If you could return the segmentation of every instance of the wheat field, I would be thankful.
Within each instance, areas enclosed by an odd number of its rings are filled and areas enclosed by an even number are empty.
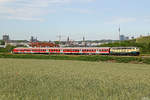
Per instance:
[[[23,59],[0,59],[0,100],[150,100],[150,66],[145,64],[128,64],[120,63],[98,62],[76,61],[54,60],[45,60]]]

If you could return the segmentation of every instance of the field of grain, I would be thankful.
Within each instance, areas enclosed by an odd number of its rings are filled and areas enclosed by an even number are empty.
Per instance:
[[[75,61],[53,60],[48,60],[14,59],[0,59],[0,100],[150,100],[150,66],[145,64],[125,64],[121,63],[93,62]]]

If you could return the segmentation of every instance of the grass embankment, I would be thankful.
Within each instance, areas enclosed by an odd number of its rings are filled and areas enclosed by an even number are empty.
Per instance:
[[[33,59],[47,59],[62,60],[72,60],[87,61],[109,61],[121,63],[143,63],[150,64],[150,57],[133,56],[127,56],[129,57],[125,56],[108,56],[92,55],[47,55],[31,54],[10,54],[4,53],[6,54],[0,54],[0,58],[19,58],[30,59],[28,58]]]
[[[150,96],[150,69],[149,65],[141,64],[131,64],[111,63],[89,62],[75,61],[53,60],[48,60],[26,59],[6,59],[0,58],[0,99],[3,100],[149,100]]]

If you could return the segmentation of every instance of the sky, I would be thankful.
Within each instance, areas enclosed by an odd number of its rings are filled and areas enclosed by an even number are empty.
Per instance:
[[[150,8],[149,3],[150,5],[150,0],[0,0],[0,40],[3,34],[9,34],[11,39],[19,39],[17,40],[25,39],[29,40],[30,36],[34,36],[41,40],[58,40],[58,36],[61,35],[61,40],[66,40],[68,36],[73,40],[81,40],[84,35],[87,40],[90,40],[113,39],[113,40],[118,39],[118,29],[120,25],[121,30],[121,34],[131,37],[132,36],[137,37],[141,35],[147,35],[150,31]]]

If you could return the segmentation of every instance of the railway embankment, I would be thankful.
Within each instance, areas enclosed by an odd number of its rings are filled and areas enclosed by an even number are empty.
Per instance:
[[[98,62],[100,61],[109,62],[124,63],[130,63],[145,64],[150,64],[150,56],[110,56],[94,55],[45,55],[35,54],[37,55],[31,54],[15,54],[5,53],[1,53],[0,56],[0,58],[9,58],[24,59],[46,59],[61,60],[71,60],[86,61],[94,61]]]

